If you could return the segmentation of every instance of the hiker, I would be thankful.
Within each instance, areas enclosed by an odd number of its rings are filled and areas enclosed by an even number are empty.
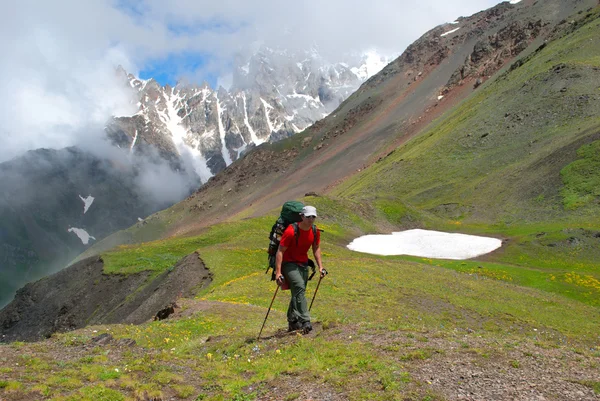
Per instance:
[[[282,286],[287,283],[291,290],[291,298],[287,313],[288,325],[288,331],[302,330],[305,334],[312,330],[305,292],[308,279],[308,251],[311,247],[322,278],[326,273],[322,264],[320,246],[320,234],[314,225],[317,214],[316,208],[312,206],[304,206],[300,214],[301,222],[292,224],[285,229],[276,254],[275,267],[275,276],[278,285]]]

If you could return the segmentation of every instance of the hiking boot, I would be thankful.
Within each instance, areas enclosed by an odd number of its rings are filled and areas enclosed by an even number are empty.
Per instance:
[[[302,333],[304,334],[308,334],[313,329],[311,324],[310,321],[309,321],[302,323]]]
[[[302,329],[302,325],[300,322],[296,321],[288,321],[288,332],[291,332],[296,331]]]

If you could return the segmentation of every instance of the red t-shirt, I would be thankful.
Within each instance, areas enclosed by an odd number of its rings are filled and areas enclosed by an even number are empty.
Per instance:
[[[305,231],[298,227],[299,236],[297,246],[296,243],[296,238],[294,232],[293,224],[291,224],[285,229],[279,245],[287,248],[283,255],[283,263],[288,262],[308,263],[308,252],[314,241],[317,246],[320,242],[320,233],[317,229],[317,238],[315,242],[312,227],[308,230]]]

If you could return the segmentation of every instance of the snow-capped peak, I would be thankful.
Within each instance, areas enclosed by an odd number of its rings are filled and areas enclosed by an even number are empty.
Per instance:
[[[231,88],[227,90],[221,87],[214,89],[205,83],[200,86],[181,81],[174,87],[167,85],[162,87],[154,79],[142,80],[128,73],[126,83],[137,96],[138,112],[131,116],[115,119],[113,123],[118,126],[109,128],[120,141],[129,137],[129,142],[119,144],[132,152],[143,152],[146,145],[150,144],[179,159],[191,160],[195,170],[203,182],[233,162],[250,146],[285,138],[303,130],[332,111],[367,79],[382,69],[389,60],[373,50],[335,63],[328,62],[314,48],[304,52],[293,52],[268,48],[262,48],[249,57],[236,57]]]

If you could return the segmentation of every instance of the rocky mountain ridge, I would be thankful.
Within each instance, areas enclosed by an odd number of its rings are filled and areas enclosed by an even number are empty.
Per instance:
[[[367,79],[388,63],[386,58],[372,52],[355,61],[353,65],[341,62],[331,64],[322,59],[316,51],[299,54],[263,48],[246,60],[238,59],[234,69],[232,87],[228,90],[221,87],[215,90],[206,83],[200,86],[179,84],[174,87],[167,85],[163,87],[155,79],[142,80],[120,69],[119,73],[138,101],[139,110],[135,115],[114,117],[106,128],[107,135],[120,147],[128,147],[132,152],[142,151],[140,144],[150,144],[157,148],[162,157],[168,160],[183,158],[189,159],[203,182],[229,165],[249,149],[266,142],[274,142],[300,132],[332,111]]]

